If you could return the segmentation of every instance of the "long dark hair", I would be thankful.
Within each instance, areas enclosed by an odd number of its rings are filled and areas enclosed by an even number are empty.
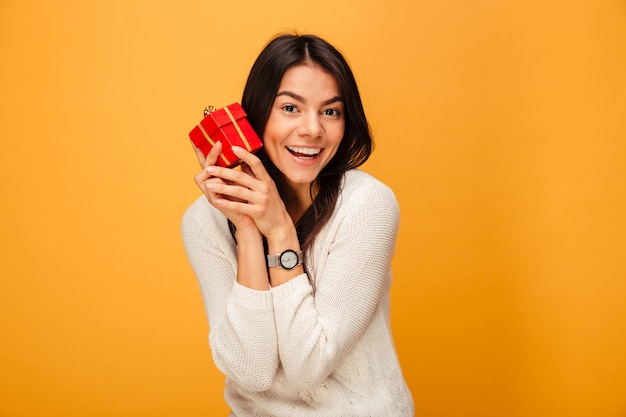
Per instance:
[[[335,78],[344,102],[345,131],[337,152],[320,173],[318,177],[312,185],[311,194],[316,194],[311,206],[296,223],[296,229],[303,252],[308,250],[319,232],[331,217],[338,198],[344,173],[361,165],[369,158],[373,147],[373,141],[354,76],[347,62],[340,52],[326,41],[314,35],[303,35],[285,34],[276,37],[267,44],[252,66],[243,94],[241,103],[248,116],[248,120],[258,134],[262,138],[281,81],[286,70],[297,65],[316,64]],[[275,183],[283,199],[285,198],[283,176],[262,149],[257,154]]]

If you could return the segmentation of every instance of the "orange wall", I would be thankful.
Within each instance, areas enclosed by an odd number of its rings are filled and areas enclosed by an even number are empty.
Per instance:
[[[403,212],[401,234],[394,264],[393,321],[400,357],[420,415],[432,417],[481,417],[626,416],[626,3],[616,0],[554,2],[538,0],[425,1],[421,0],[281,2],[275,0],[226,2],[192,0],[179,2],[61,0],[57,2],[4,0],[0,2],[0,209],[0,416],[226,416],[221,377],[212,364],[207,342],[207,329],[200,294],[180,244],[179,221],[186,206],[199,194],[192,180],[197,167],[186,136],[206,104],[223,105],[239,99],[248,69],[265,42],[276,32],[292,28],[325,36],[345,52],[357,76],[378,143],[374,157],[364,168],[395,188]]]

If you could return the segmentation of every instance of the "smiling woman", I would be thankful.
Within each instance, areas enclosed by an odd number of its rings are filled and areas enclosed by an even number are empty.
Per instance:
[[[283,175],[288,188],[300,194],[297,199],[308,205],[312,204],[311,185],[322,170],[335,155],[344,133],[344,125],[343,104],[337,83],[333,76],[317,65],[305,64],[289,68],[285,73],[265,128],[264,139],[265,152]]]
[[[390,329],[389,309],[392,260],[398,231],[399,207],[391,189],[357,168],[370,157],[372,140],[354,76],[342,55],[326,41],[311,35],[283,35],[271,41],[261,53],[251,70],[241,103],[265,145],[255,156],[238,147],[232,149],[244,163],[242,171],[215,166],[221,147],[216,145],[206,157],[199,149],[196,153],[203,168],[194,179],[204,195],[187,210],[182,225],[185,248],[201,287],[210,328],[210,345],[216,366],[226,375],[225,397],[233,416],[413,416],[413,401],[400,368]]]

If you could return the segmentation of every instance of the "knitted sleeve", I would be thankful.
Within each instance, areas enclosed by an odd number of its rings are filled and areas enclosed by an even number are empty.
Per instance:
[[[343,201],[335,212],[328,241],[321,256],[327,256],[322,269],[317,271],[315,292],[304,274],[272,290],[280,356],[288,386],[297,389],[306,389],[321,384],[339,364],[364,333],[380,303],[383,291],[391,279],[390,264],[394,253],[399,223],[399,208],[392,190],[378,182],[368,182],[349,194],[341,196]]]
[[[182,232],[185,249],[200,286],[210,327],[209,339],[211,350],[215,364],[224,374],[249,391],[266,391],[273,381],[278,367],[277,339],[270,291],[258,291],[239,285],[236,281],[237,266],[236,249],[228,228],[225,217],[202,199],[192,205],[185,213],[182,223]]]

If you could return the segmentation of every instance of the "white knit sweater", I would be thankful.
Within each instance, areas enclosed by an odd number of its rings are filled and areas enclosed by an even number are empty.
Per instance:
[[[313,416],[336,417],[409,417],[414,415],[412,398],[400,369],[391,333],[389,315],[390,265],[394,252],[399,220],[399,208],[392,190],[363,171],[353,170],[346,173],[341,192],[334,214],[317,237],[312,250],[305,254],[305,265],[308,272],[268,291],[253,290],[236,283],[237,249],[227,225],[227,219],[202,197],[190,206],[183,217],[182,230],[185,248],[200,285],[210,327],[209,341],[215,364],[226,376],[225,398],[232,411],[231,416],[243,417],[254,416],[298,417]]]

